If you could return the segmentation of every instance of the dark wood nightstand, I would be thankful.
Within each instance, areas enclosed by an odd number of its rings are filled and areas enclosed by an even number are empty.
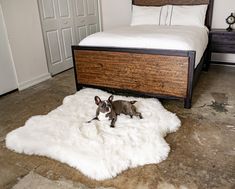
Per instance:
[[[209,34],[209,44],[208,48],[209,54],[209,61],[211,61],[211,53],[215,52],[216,53],[235,53],[235,30],[230,32],[224,29],[212,29]]]

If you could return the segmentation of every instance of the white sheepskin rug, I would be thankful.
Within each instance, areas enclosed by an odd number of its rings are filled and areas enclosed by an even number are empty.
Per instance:
[[[110,127],[110,121],[106,118],[99,121],[95,120],[90,123],[86,122],[95,117],[96,110],[97,106],[94,101],[94,96],[98,96],[103,100],[108,99],[110,94],[101,90],[91,89],[83,89],[75,94],[65,98],[61,106],[46,115],[33,116],[26,122],[24,126],[9,133],[6,138],[6,147],[19,153],[24,153],[30,155],[37,155],[49,157],[67,164],[79,170],[84,174],[93,179],[100,180],[111,178],[127,169],[147,164],[158,163],[166,159],[170,150],[169,146],[164,139],[167,133],[175,132],[180,127],[181,123],[176,115],[166,110],[157,99],[149,98],[150,99],[119,96],[114,96],[114,100],[136,100],[136,106],[138,111],[142,113],[143,119],[136,117],[130,118],[130,116],[123,115],[119,115],[114,129]]]

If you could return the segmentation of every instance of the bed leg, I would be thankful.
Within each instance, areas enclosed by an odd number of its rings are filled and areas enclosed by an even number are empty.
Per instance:
[[[76,84],[76,88],[78,92],[79,91],[84,87],[80,84]]]
[[[208,51],[207,56],[204,61],[204,69],[203,70],[207,72],[208,72],[210,67],[211,53],[210,54]]]
[[[205,66],[203,70],[203,71],[208,72],[209,71],[210,63],[208,59],[206,63],[205,62]]]
[[[204,62],[205,64],[203,65],[205,65],[203,70],[207,72],[208,71],[210,67],[211,57],[212,56],[211,49],[211,45],[209,42],[209,44],[205,52],[206,52],[206,56]],[[211,35],[209,40],[210,42],[211,40]]]
[[[189,109],[191,108],[192,104],[192,99],[190,98],[185,98],[184,101],[184,108]]]
[[[193,87],[194,73],[194,69],[196,53],[195,51],[189,51],[189,57],[188,74],[188,81],[187,94],[185,99],[184,100],[184,108],[189,109],[191,108],[192,100]]]

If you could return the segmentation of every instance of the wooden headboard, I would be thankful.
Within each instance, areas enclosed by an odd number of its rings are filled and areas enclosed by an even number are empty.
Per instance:
[[[169,4],[170,5],[195,5],[208,4],[208,7],[206,16],[205,25],[209,28],[207,29],[211,29],[212,19],[213,8],[214,0],[132,0],[132,4],[134,5],[143,6],[161,6]]]

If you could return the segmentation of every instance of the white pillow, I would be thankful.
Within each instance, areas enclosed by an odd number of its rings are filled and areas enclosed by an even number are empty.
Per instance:
[[[166,18],[167,14],[167,6],[156,7],[150,6],[139,6],[133,5],[132,12],[132,17],[131,26],[140,25],[160,25],[164,23],[165,23]]]
[[[208,5],[200,5],[182,6],[172,5],[168,5],[168,12],[166,20],[166,25],[177,25],[196,26],[201,26],[201,27],[205,26],[205,20],[207,8]]]

